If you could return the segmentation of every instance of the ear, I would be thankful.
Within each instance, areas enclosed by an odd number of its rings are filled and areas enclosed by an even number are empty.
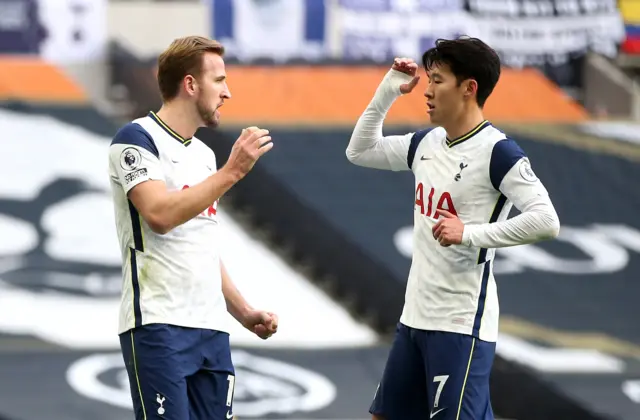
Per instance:
[[[472,79],[468,79],[463,82],[464,92],[464,96],[468,98],[474,98],[477,93],[478,88],[478,84],[476,80]]]
[[[186,93],[190,95],[194,95],[196,92],[198,88],[196,79],[191,75],[187,75],[183,80],[184,90],[185,88]]]

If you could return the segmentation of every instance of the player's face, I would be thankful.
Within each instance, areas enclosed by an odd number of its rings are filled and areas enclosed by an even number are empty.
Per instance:
[[[427,111],[433,124],[440,125],[445,125],[449,121],[455,121],[464,111],[464,102],[466,83],[465,81],[459,85],[456,78],[447,65],[436,65],[426,71],[428,80],[425,96],[427,99]]]
[[[226,81],[226,75],[224,62],[222,57],[213,53],[206,53],[203,57],[201,73],[198,79],[199,90],[196,99],[196,105],[197,111],[205,126],[211,127],[215,127],[219,124],[220,116],[219,108],[223,105],[225,99],[229,99],[231,96]]]

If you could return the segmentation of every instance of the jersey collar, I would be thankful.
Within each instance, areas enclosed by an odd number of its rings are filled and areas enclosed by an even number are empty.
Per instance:
[[[162,128],[173,138],[181,143],[185,146],[191,145],[191,138],[186,139],[181,136],[173,130],[165,123],[159,118],[155,112],[150,111],[149,116],[155,122]]]
[[[475,135],[485,128],[492,124],[487,120],[485,120],[470,131],[463,135],[452,140],[448,138],[446,139],[446,143],[448,147],[452,147],[462,143],[470,139]]]

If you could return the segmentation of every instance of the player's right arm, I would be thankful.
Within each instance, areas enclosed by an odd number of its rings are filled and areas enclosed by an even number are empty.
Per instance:
[[[217,200],[250,171],[259,157],[272,148],[268,131],[254,127],[244,129],[233,147],[227,162],[221,169],[200,183],[181,191],[169,191],[166,186],[159,159],[157,149],[146,131],[136,124],[131,124],[118,132],[110,148],[110,163],[129,199],[152,230],[159,234],[164,234],[197,216]],[[127,165],[127,153],[132,154],[128,161],[135,163]]]
[[[416,86],[419,79],[417,73],[418,65],[410,59],[396,59],[393,66],[385,76],[377,89],[373,98],[359,119],[355,127],[346,150],[346,155],[350,162],[360,166],[397,171],[410,169],[408,162],[409,151],[413,134],[387,136],[383,135],[383,122],[387,113],[396,99],[403,94],[409,93]]]

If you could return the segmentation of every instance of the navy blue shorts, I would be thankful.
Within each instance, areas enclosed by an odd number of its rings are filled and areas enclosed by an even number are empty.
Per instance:
[[[120,343],[129,380],[136,419],[191,420],[232,419],[233,415],[233,396],[235,381],[235,372],[231,359],[229,334],[211,330],[187,328],[163,324],[149,324],[131,330],[120,335]]]
[[[399,323],[383,375],[369,412],[388,420],[416,420],[420,419],[443,420],[490,420],[494,418],[490,401],[489,379],[495,353],[495,343],[485,342],[468,335],[445,332],[417,330]]]

